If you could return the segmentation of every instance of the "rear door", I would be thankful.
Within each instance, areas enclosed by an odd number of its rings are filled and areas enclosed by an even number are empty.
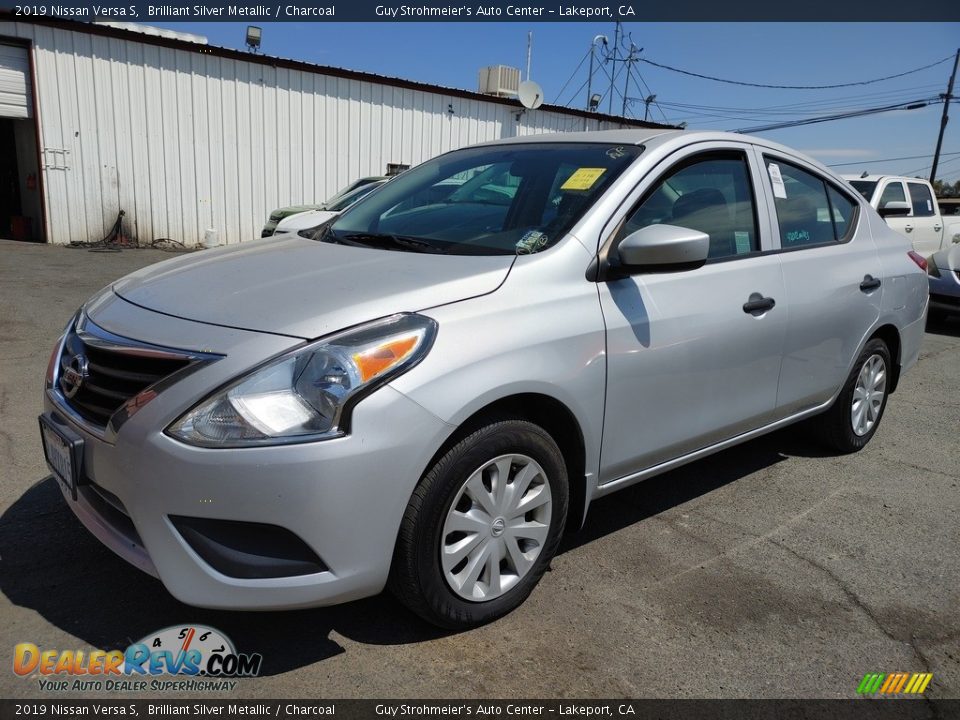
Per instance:
[[[912,209],[911,215],[908,219],[913,227],[909,235],[915,250],[926,258],[940,249],[942,234],[942,223],[935,200],[927,183],[907,181],[906,184]]]
[[[598,284],[606,328],[608,378],[599,482],[608,483],[724,440],[767,423],[775,410],[777,385],[788,312],[778,255],[764,253],[770,242],[769,221],[764,204],[757,204],[755,187],[761,179],[748,144],[706,142],[680,151],[662,162],[635,189],[624,218],[608,231],[610,253],[619,241],[639,228],[656,223],[677,225],[705,232],[710,236],[710,260],[696,270],[639,274]],[[770,300],[769,308],[750,311],[744,305],[758,299]]]
[[[785,299],[790,309],[777,397],[777,416],[784,417],[826,402],[843,384],[866,333],[879,317],[880,301],[883,290],[881,265],[867,222],[860,217],[863,199],[850,193],[801,159],[762,149],[763,161],[766,169],[764,187],[776,221],[785,288]]]

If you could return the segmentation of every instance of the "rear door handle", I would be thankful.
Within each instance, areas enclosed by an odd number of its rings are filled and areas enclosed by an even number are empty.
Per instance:
[[[875,278],[868,274],[864,278],[859,287],[861,291],[868,293],[880,287],[881,285],[881,279]]]
[[[911,225],[906,225],[904,228],[905,232],[910,233],[908,232],[912,232],[913,228],[913,226]]]
[[[752,293],[747,301],[742,307],[745,313],[757,315],[761,314],[771,309],[775,306],[775,299],[763,296],[759,293]]]
[[[940,225],[934,225],[933,228],[936,232],[939,232],[942,228],[942,226]]]

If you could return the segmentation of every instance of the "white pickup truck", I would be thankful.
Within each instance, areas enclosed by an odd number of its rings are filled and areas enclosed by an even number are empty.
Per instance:
[[[866,198],[891,227],[910,239],[915,250],[927,259],[931,317],[942,319],[951,314],[960,314],[960,219],[956,215],[948,216],[945,222],[934,196],[930,182],[917,178],[877,175],[844,176],[844,178]]]
[[[900,232],[910,239],[915,250],[926,258],[942,249],[948,249],[951,243],[960,243],[960,219],[948,217],[946,223],[941,214],[930,183],[919,178],[878,175],[842,176],[870,202],[891,228]]]

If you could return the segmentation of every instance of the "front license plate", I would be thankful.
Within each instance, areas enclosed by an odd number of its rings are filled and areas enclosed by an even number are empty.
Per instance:
[[[59,425],[50,416],[40,415],[39,421],[45,458],[48,465],[56,478],[70,493],[73,500],[77,500],[77,488],[82,461],[83,439],[77,436],[68,429]]]

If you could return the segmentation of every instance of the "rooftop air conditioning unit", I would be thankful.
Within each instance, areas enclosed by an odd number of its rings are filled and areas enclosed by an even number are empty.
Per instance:
[[[518,93],[520,81],[520,69],[502,65],[495,65],[479,69],[479,93],[501,97],[515,97]]]

